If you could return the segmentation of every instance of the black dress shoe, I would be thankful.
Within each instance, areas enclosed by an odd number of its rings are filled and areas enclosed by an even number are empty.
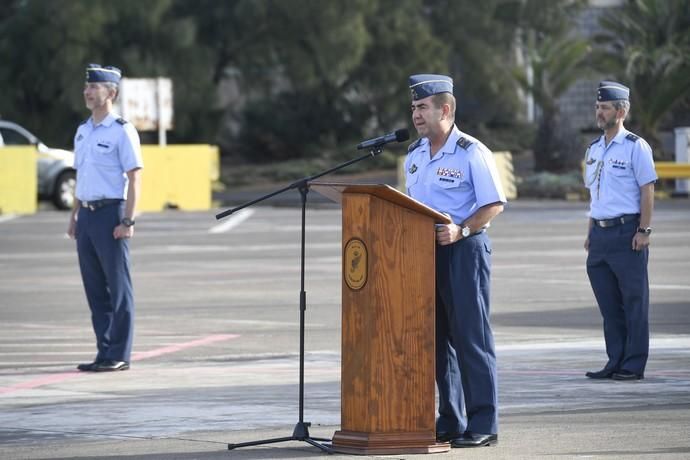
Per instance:
[[[84,363],[78,364],[77,369],[80,371],[88,372],[92,372],[94,371],[96,366],[101,362],[97,360],[93,361],[95,362],[88,363]]]
[[[106,360],[107,361],[102,361],[96,364],[92,370],[96,372],[124,371],[129,369],[129,363],[124,361],[120,361]]]
[[[461,437],[456,439],[451,442],[451,446],[454,448],[463,448],[476,447],[489,446],[498,443],[498,438],[497,434],[483,434],[467,432]]]
[[[613,373],[612,378],[613,380],[626,381],[631,381],[640,380],[644,378],[644,374],[637,374],[633,372],[625,370],[623,370]]]
[[[616,371],[611,369],[607,369],[605,368],[601,370],[596,372],[586,372],[586,377],[593,379],[608,379],[612,378],[612,377]]]
[[[449,442],[450,442],[461,437],[462,435],[461,433],[453,432],[437,432],[436,439],[437,441],[442,443]]]

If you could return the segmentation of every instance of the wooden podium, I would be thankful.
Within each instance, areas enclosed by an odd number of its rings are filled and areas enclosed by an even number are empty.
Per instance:
[[[310,187],[325,196],[342,204],[343,275],[342,294],[341,430],[335,432],[332,443],[333,449],[345,453],[380,455],[390,454],[443,452],[449,450],[449,444],[435,442],[435,223],[451,223],[449,218],[386,185],[366,185],[323,183],[312,183]]]

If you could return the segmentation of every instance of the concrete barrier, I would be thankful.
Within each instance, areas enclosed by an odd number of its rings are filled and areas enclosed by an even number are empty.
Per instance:
[[[149,145],[142,145],[142,152],[145,168],[142,177],[142,193],[136,211],[158,211],[168,208],[174,208],[184,210],[209,210],[212,205],[212,184],[219,179],[219,151],[217,146],[207,145],[171,145],[164,147]],[[37,209],[37,160],[35,147],[0,147],[0,214],[28,214],[35,213]]]
[[[7,146],[0,148],[0,214],[34,214],[37,209],[37,175],[36,148],[31,146],[11,147]]]
[[[148,145],[142,145],[142,153],[144,164],[144,169],[142,177],[142,195],[137,207],[137,211],[158,211],[168,208],[174,208],[182,210],[207,210],[211,208],[212,192],[212,183],[219,179],[219,151],[217,146],[207,145],[169,145],[164,147]]]

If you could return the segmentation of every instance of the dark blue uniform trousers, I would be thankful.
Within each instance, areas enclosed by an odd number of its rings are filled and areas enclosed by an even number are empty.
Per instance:
[[[626,370],[640,375],[644,374],[649,351],[649,333],[648,312],[649,308],[648,261],[648,249],[637,251],[632,250],[632,241],[639,224],[636,220],[629,223],[607,228],[593,226],[589,236],[589,250],[586,264],[588,276],[602,316],[608,362],[604,368],[612,370]]]
[[[115,203],[93,211],[86,208],[81,208],[78,215],[76,234],[77,249],[82,278],[91,314],[93,328],[96,336],[98,352],[96,360],[130,361],[133,333],[134,309],[132,287],[129,269],[129,260],[128,239],[113,239],[113,231],[120,221],[124,208],[124,203],[119,205]]]
[[[439,392],[439,417],[437,421],[437,432],[462,433],[466,430],[483,434],[494,434],[498,432],[497,374],[493,335],[489,322],[490,298],[491,243],[487,234],[483,232],[449,245],[436,247],[436,275],[437,289],[436,312],[436,379]]]

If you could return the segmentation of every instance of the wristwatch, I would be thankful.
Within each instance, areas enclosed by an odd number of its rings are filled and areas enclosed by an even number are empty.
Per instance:
[[[134,220],[127,217],[126,217],[121,220],[121,224],[125,226],[126,227],[130,227],[134,225],[135,223],[135,221]]]
[[[637,230],[638,233],[642,233],[646,235],[647,235],[651,234],[652,230],[652,228],[651,227],[647,227],[645,228],[639,227]]]
[[[470,228],[471,227],[467,226],[463,225],[462,227],[461,225],[461,234],[463,238],[465,238],[469,237],[471,233]]]

